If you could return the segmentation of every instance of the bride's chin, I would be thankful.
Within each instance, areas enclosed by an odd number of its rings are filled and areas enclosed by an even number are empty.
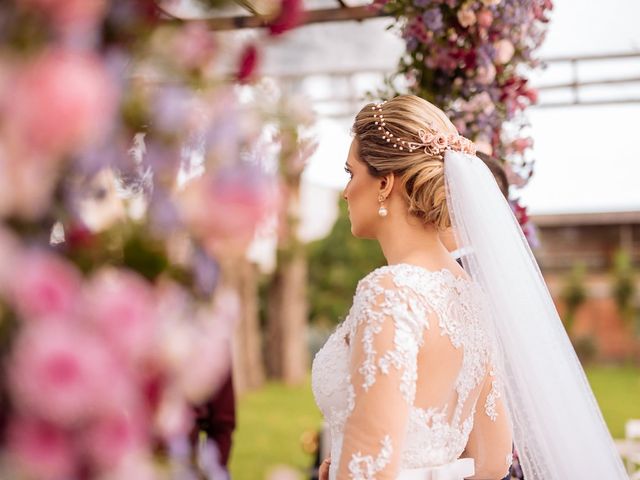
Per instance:
[[[354,237],[360,239],[371,239],[375,238],[374,236],[369,233],[371,232],[366,231],[366,229],[356,227],[352,222],[351,225],[351,232]]]

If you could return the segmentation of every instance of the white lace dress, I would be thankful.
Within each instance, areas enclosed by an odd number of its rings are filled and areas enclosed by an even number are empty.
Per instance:
[[[461,456],[474,457],[476,474],[481,478],[503,478],[510,464],[511,440],[509,425],[492,368],[494,354],[483,322],[482,292],[472,281],[456,276],[449,270],[431,271],[409,264],[397,264],[376,269],[359,282],[349,315],[338,327],[315,357],[312,369],[312,386],[316,401],[328,424],[332,441],[330,479],[375,479],[458,480],[473,474],[473,460],[459,460]]]

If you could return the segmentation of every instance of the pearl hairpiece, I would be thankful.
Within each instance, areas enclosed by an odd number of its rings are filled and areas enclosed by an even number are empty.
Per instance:
[[[399,138],[386,129],[386,123],[382,111],[382,107],[386,101],[379,104],[372,106],[372,110],[377,112],[373,115],[376,127],[382,134],[382,139],[398,150],[407,150],[411,152],[421,148],[429,155],[442,155],[445,150],[451,150],[474,155],[476,152],[476,147],[470,140],[458,134],[444,134],[440,132],[434,127],[432,122],[427,122],[427,129],[419,129],[417,133],[420,141],[410,141]]]

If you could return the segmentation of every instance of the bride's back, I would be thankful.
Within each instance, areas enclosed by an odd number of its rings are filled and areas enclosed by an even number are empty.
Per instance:
[[[483,316],[482,293],[471,280],[456,276],[449,270],[430,271],[414,265],[398,264],[377,269],[360,282],[348,317],[315,358],[313,373],[314,394],[332,430],[332,478],[396,478],[398,471],[450,464],[466,453],[476,457],[477,473],[496,475],[506,472],[509,466],[507,456],[511,450],[510,432],[499,398],[498,387],[493,376],[494,354]],[[478,435],[493,442],[482,451],[474,448]]]

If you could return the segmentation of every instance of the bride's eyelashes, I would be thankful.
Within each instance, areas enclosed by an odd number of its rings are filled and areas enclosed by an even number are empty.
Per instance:
[[[350,179],[353,178],[353,173],[346,167],[344,167],[344,171],[348,174]]]

